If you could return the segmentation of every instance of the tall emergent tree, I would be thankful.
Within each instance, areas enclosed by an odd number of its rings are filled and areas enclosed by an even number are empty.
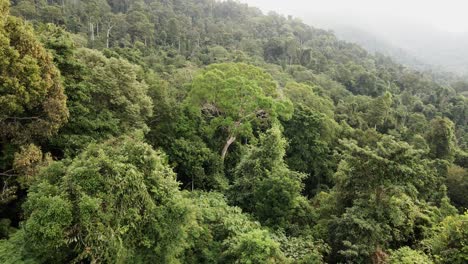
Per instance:
[[[375,260],[384,259],[387,254],[384,249],[406,245],[413,239],[421,236],[421,230],[431,225],[428,214],[452,214],[457,210],[448,204],[443,189],[443,180],[439,171],[443,165],[428,159],[424,157],[424,151],[413,149],[408,143],[395,141],[391,136],[384,136],[377,143],[375,147],[361,146],[352,141],[342,141],[343,151],[343,158],[334,177],[336,184],[332,193],[335,197],[337,214],[329,228],[330,241],[335,250],[334,257],[342,261],[348,261],[360,263],[366,263],[370,260]],[[441,204],[440,210],[427,206],[432,203]]]
[[[75,50],[71,49],[71,54],[67,59],[73,67],[71,72],[67,71],[71,66],[63,65],[66,84],[66,91],[69,98],[70,119],[68,124],[61,129],[59,135],[53,138],[52,143],[56,148],[60,149],[67,155],[75,155],[91,142],[109,138],[113,136],[117,136],[134,129],[146,129],[146,119],[152,115],[152,101],[148,94],[148,85],[139,77],[140,68],[123,59],[107,58],[99,51],[82,48]]]
[[[40,142],[56,133],[60,127],[67,121],[68,113],[64,92],[60,80],[60,75],[53,63],[51,57],[36,38],[32,28],[20,19],[9,15],[9,2],[5,0],[0,0],[0,183],[2,187],[0,194],[0,213],[3,206],[16,198],[17,180],[18,173],[13,169],[13,159],[17,159],[16,165],[21,163],[22,171],[25,164],[33,165],[31,160],[42,161],[42,154],[39,148],[28,144]],[[29,145],[23,149],[35,150],[34,157],[25,157],[13,154],[19,151],[22,145]],[[32,154],[32,151],[21,151],[27,153]]]
[[[7,258],[18,258],[17,263],[33,259],[39,263],[68,263],[72,262],[103,263],[177,263],[176,259],[183,250],[187,241],[185,229],[190,218],[190,211],[186,202],[179,192],[175,174],[168,165],[165,155],[152,149],[149,145],[142,142],[143,135],[136,134],[114,138],[101,144],[91,144],[84,152],[74,159],[54,163],[41,173],[38,181],[31,187],[24,207],[26,220],[21,229],[12,235],[10,240],[1,242],[0,249],[13,245],[19,250],[0,253],[0,263]]]
[[[432,158],[436,158],[449,160],[453,160],[456,145],[456,141],[454,133],[454,126],[453,122],[446,118],[437,117],[431,121],[430,125],[430,129],[427,134],[426,138],[430,147],[430,153]]]
[[[266,121],[274,119],[280,116],[289,117],[291,113],[291,104],[289,100],[283,98],[277,87],[276,83],[269,74],[254,66],[240,63],[223,63],[209,66],[203,73],[196,77],[193,83],[192,89],[188,97],[188,102],[192,105],[208,119],[211,132],[221,128],[227,135],[221,154],[222,158],[224,159],[231,144],[240,136],[244,136],[248,137],[252,135],[254,121]]]
[[[304,230],[311,222],[311,218],[312,214],[309,205],[301,194],[303,187],[302,181],[305,175],[289,169],[284,161],[286,142],[282,135],[279,127],[275,125],[265,133],[260,135],[259,143],[253,146],[249,146],[241,160],[235,168],[234,177],[234,181],[228,193],[231,203],[240,207],[246,212],[252,213],[261,223],[274,228],[281,228],[289,233],[293,233],[295,228]]]
[[[0,0],[0,106],[0,127],[1,125],[0,136],[4,144],[6,139],[19,143],[27,142],[39,137],[48,137],[57,131],[60,126],[67,121],[68,114],[66,100],[60,80],[60,76],[49,55],[36,38],[31,27],[25,24],[21,19],[9,16],[8,7],[8,1]]]

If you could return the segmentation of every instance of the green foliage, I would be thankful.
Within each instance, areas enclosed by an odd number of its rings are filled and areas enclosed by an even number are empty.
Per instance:
[[[66,76],[66,91],[69,98],[69,105],[71,116],[69,123],[63,127],[60,134],[52,140],[52,144],[61,149],[68,155],[77,155],[76,150],[84,147],[91,142],[108,138],[112,136],[117,136],[134,129],[147,129],[145,121],[153,114],[153,107],[151,99],[148,95],[148,88],[145,82],[139,78],[140,68],[123,59],[107,58],[100,52],[87,49],[80,49],[76,50],[71,47],[67,47],[68,51],[61,55],[68,63],[61,66],[68,72]]]
[[[323,255],[329,252],[329,247],[321,241],[316,241],[313,237],[309,236],[299,237],[288,237],[281,233],[275,234],[274,239],[280,243],[281,249],[288,258],[294,263],[311,263],[316,264],[321,263],[325,263]]]
[[[9,240],[0,240],[0,262],[7,264],[36,264],[41,262],[35,260],[23,246],[23,242],[27,239],[23,231],[18,231],[11,236]]]
[[[240,235],[259,230],[261,227],[259,223],[253,221],[237,207],[231,207],[227,204],[223,195],[216,193],[194,192],[187,195],[191,200],[194,205],[198,224],[194,228],[190,229],[189,235],[190,247],[185,252],[184,263],[218,263],[222,262],[224,252],[226,252],[234,239],[238,239]]]
[[[466,191],[468,187],[468,173],[467,169],[456,166],[451,166],[453,167],[448,168],[446,183],[447,187],[447,194],[450,199],[457,208],[462,212],[468,209],[468,195]]]
[[[19,152],[15,153],[15,156],[13,164],[13,168],[18,174],[18,181],[23,187],[27,187],[34,179],[34,178],[39,172],[41,168],[47,166],[52,160],[49,154],[43,154],[40,148],[33,144],[21,147]]]
[[[465,216],[458,215],[454,205],[462,212],[466,206],[467,122],[468,100],[464,97],[466,85],[447,75],[441,84],[436,73],[418,73],[381,55],[373,55],[356,45],[340,41],[330,32],[310,27],[297,19],[272,13],[265,15],[257,9],[235,1],[181,0],[12,1],[12,14],[28,20],[36,29],[9,15],[8,1],[0,0],[0,184],[0,263],[11,263],[403,263],[466,263]]]
[[[422,252],[420,251],[414,250],[408,247],[403,247],[393,252],[392,253],[389,259],[388,263],[393,264],[414,264],[425,263],[430,264],[434,262],[426,255]]]
[[[2,107],[0,111],[0,120],[2,144],[6,144],[5,140],[11,140],[19,144],[39,138],[43,139],[51,136],[67,121],[68,115],[66,104],[66,99],[60,79],[60,74],[53,64],[50,56],[36,38],[30,26],[25,24],[22,20],[8,15],[8,9],[2,0],[2,18],[0,26],[0,53],[2,58],[0,62],[0,78],[1,82],[0,97],[0,103]]]
[[[153,82],[150,82],[150,95],[154,101],[155,111],[155,115],[149,125],[151,130],[146,137],[150,143],[156,147],[163,148],[169,156],[169,160],[174,167],[179,180],[183,183],[184,188],[193,188],[205,190],[225,190],[227,186],[227,180],[222,173],[223,167],[222,161],[218,151],[211,149],[209,143],[213,139],[205,140],[206,136],[202,131],[206,124],[201,117],[191,111],[185,106],[178,105],[175,96],[171,94],[167,82],[157,82],[152,78]]]
[[[280,129],[276,127],[271,129],[268,134],[260,136],[260,140],[257,146],[251,146],[247,149],[247,153],[243,155],[244,158],[239,162],[235,170],[234,177],[234,182],[231,187],[230,196],[230,200],[248,212],[253,212],[255,204],[253,196],[255,191],[260,183],[265,179],[268,178],[278,164],[283,164],[282,160],[285,154],[285,147],[286,143],[279,130]]]
[[[372,102],[369,108],[370,108],[368,112],[366,117],[369,127],[375,127],[373,128],[381,127],[386,123],[389,118],[392,102],[392,94],[388,92],[385,93],[385,94],[372,101]]]
[[[2,19],[0,20],[2,24],[1,23],[2,27],[4,23],[8,16],[9,12],[9,7],[10,3],[7,1],[3,0],[1,1],[0,2],[0,14],[2,15]]]
[[[245,64],[217,64],[208,67],[203,73],[196,77],[192,85],[192,89],[187,100],[192,105],[209,120],[209,128],[208,133],[213,133],[218,129],[223,129],[227,135],[227,141],[222,152],[222,158],[226,155],[227,149],[239,136],[246,137],[252,137],[253,129],[253,122],[258,121],[274,120],[279,116],[288,117],[289,113],[290,105],[289,101],[282,99],[276,84],[269,75],[257,67]]]
[[[182,138],[174,140],[168,153],[172,154],[172,159],[177,169],[179,179],[184,182],[189,182],[194,188],[208,190],[212,189],[217,190],[224,190],[227,186],[227,180],[223,175],[221,169],[223,168],[221,159],[218,154],[213,152],[201,139],[194,137],[195,138],[188,139]]]
[[[433,191],[440,189],[442,182],[439,176],[438,165],[422,157],[423,152],[415,150],[406,143],[397,142],[388,136],[384,136],[377,144],[376,148],[360,147],[353,142],[342,142],[344,149],[344,159],[340,162],[335,177],[335,193],[338,203],[337,214],[339,218],[334,218],[329,226],[330,237],[332,245],[339,255],[348,261],[367,262],[371,259],[380,259],[385,255],[382,249],[392,245],[402,245],[413,237],[421,236],[420,231],[428,225],[425,219],[429,217],[424,211],[428,210],[422,201],[436,201],[443,204],[443,195]],[[453,207],[449,205],[446,212],[452,212]]]
[[[223,263],[236,263],[243,264],[266,263],[270,264],[275,263],[287,263],[287,261],[280,249],[279,244],[269,237],[268,232],[260,230],[256,230],[243,234],[233,240],[230,246],[224,257]]]
[[[284,92],[292,101],[296,105],[302,105],[311,109],[317,112],[321,113],[330,118],[333,118],[334,112],[334,107],[333,102],[329,99],[325,97],[318,95],[316,91],[311,87],[307,85],[303,84],[295,83],[289,83],[284,87]]]
[[[62,260],[67,256],[64,256],[65,250],[56,251],[58,248],[62,248],[66,246],[67,240],[66,234],[68,228],[72,226],[73,217],[72,214],[73,207],[72,202],[60,196],[58,188],[49,184],[45,183],[37,186],[42,192],[38,193],[31,193],[25,207],[29,216],[28,220],[24,226],[25,237],[28,237],[25,243],[31,243],[32,247],[31,251],[36,253],[39,258],[44,257],[43,261],[52,260]],[[31,205],[34,206],[34,213],[32,210]],[[40,196],[46,194],[48,196]]]
[[[27,219],[24,223],[22,231],[28,239],[23,241],[24,247],[42,262],[59,262],[67,260],[84,261],[125,262],[129,261],[144,262],[150,261],[175,262],[183,249],[186,237],[186,227],[191,215],[178,189],[174,174],[167,164],[166,157],[142,142],[140,134],[132,137],[126,136],[109,140],[100,145],[92,144],[74,160],[55,163],[41,173],[40,179],[31,189],[24,207]]]
[[[451,263],[455,264],[468,262],[468,213],[463,214],[465,215],[449,216],[433,229],[433,233],[430,238],[427,239],[422,242],[424,246],[431,254],[434,258],[436,263]]]
[[[30,26],[20,19],[9,15],[8,1],[1,0],[0,5],[0,132],[0,183],[3,187],[0,193],[0,213],[6,218],[19,213],[19,208],[17,202],[18,195],[20,190],[27,187],[30,179],[34,177],[40,164],[43,160],[43,155],[37,145],[54,135],[68,119],[68,110],[66,104],[66,98],[60,78],[60,73],[54,65],[51,57],[37,39],[36,35]]]
[[[391,190],[386,188],[397,189],[402,188],[401,190],[411,196],[417,196],[425,198],[431,198],[429,190],[436,190],[441,183],[441,179],[438,174],[438,164],[428,159],[424,158],[424,152],[413,149],[408,143],[395,141],[391,136],[383,136],[374,148],[362,147],[351,141],[341,141],[344,148],[344,158],[340,164],[337,172],[335,176],[336,187],[341,189],[339,190],[346,205],[349,198],[366,197],[372,194],[380,195],[380,191],[386,192]],[[379,199],[379,195],[375,198]]]
[[[279,227],[288,227],[289,224],[294,216],[294,211],[302,205],[299,199],[302,187],[298,178],[302,177],[302,175],[295,175],[286,169],[277,168],[272,172],[271,176],[261,181],[254,191],[253,198],[255,202],[254,211],[260,221],[268,226]]]
[[[303,187],[301,182],[304,177],[303,174],[288,169],[283,159],[285,152],[286,143],[278,127],[274,127],[267,131],[265,135],[260,135],[260,140],[257,146],[250,146],[243,158],[236,167],[234,175],[234,182],[230,189],[229,193],[230,200],[247,212],[253,213],[262,223],[275,228],[282,228],[286,229],[290,232],[294,232],[295,228],[302,229],[307,228],[312,221],[312,217],[309,205],[302,199],[301,192]]]
[[[446,118],[436,118],[431,121],[430,128],[427,135],[427,140],[430,147],[430,153],[433,158],[436,158],[449,160],[453,160],[456,143],[454,133],[454,126],[453,122]]]
[[[331,145],[336,133],[337,126],[335,122],[321,112],[315,111],[304,105],[299,104],[294,107],[294,113],[291,119],[283,123],[285,128],[284,134],[289,140],[289,144],[286,153],[286,161],[290,169],[309,174],[305,181],[307,194],[312,194],[323,185],[330,183],[330,179],[333,172],[333,160],[331,156]]]

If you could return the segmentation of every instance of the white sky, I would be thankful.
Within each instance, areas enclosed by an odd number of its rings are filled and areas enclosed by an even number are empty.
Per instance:
[[[337,19],[343,18],[343,20],[356,19],[364,23],[386,23],[394,21],[400,23],[408,23],[429,26],[441,30],[451,32],[468,32],[468,0],[360,0],[238,0],[260,8],[264,11],[274,11],[281,14],[288,15],[292,15],[302,18],[306,21],[308,16],[315,15]]]

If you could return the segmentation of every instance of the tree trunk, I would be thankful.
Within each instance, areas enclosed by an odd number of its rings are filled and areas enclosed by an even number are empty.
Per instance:
[[[106,47],[109,48],[109,40],[111,31],[113,27],[113,25],[112,27],[109,23],[106,35]]]
[[[91,33],[90,38],[91,36],[91,41],[94,42],[94,24],[90,22],[89,25],[90,35]]]
[[[213,4],[214,0],[211,0],[210,5],[210,12],[212,18],[213,16]]]
[[[236,140],[236,137],[232,136],[230,136],[225,145],[222,151],[222,160],[224,160],[227,153],[228,149],[232,143]]]

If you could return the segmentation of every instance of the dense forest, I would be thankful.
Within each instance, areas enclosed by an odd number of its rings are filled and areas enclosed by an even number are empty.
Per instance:
[[[444,34],[428,37],[430,31],[426,29],[411,28],[403,31],[410,32],[417,32],[413,38],[418,40],[417,44],[407,40],[396,41],[403,46],[405,45],[401,43],[412,43],[412,47],[400,47],[397,43],[395,44],[390,41],[393,38],[380,36],[379,33],[374,32],[370,29],[362,29],[358,26],[348,26],[332,25],[334,34],[340,39],[357,44],[364,48],[371,53],[379,53],[388,56],[399,63],[416,70],[426,72],[432,76],[434,80],[442,84],[452,85],[455,82],[461,81],[466,82],[468,79],[468,54],[464,54],[461,47],[466,46],[462,40],[458,40],[455,36],[449,33],[445,36]],[[432,43],[431,47],[427,47],[425,43]]]
[[[311,27],[295,18],[272,13],[265,15],[257,9],[234,1],[186,0],[0,0],[0,263],[408,263],[468,263],[468,83],[448,78],[442,83],[434,76],[405,67],[382,55],[369,53],[361,47],[339,40],[330,32]]]

